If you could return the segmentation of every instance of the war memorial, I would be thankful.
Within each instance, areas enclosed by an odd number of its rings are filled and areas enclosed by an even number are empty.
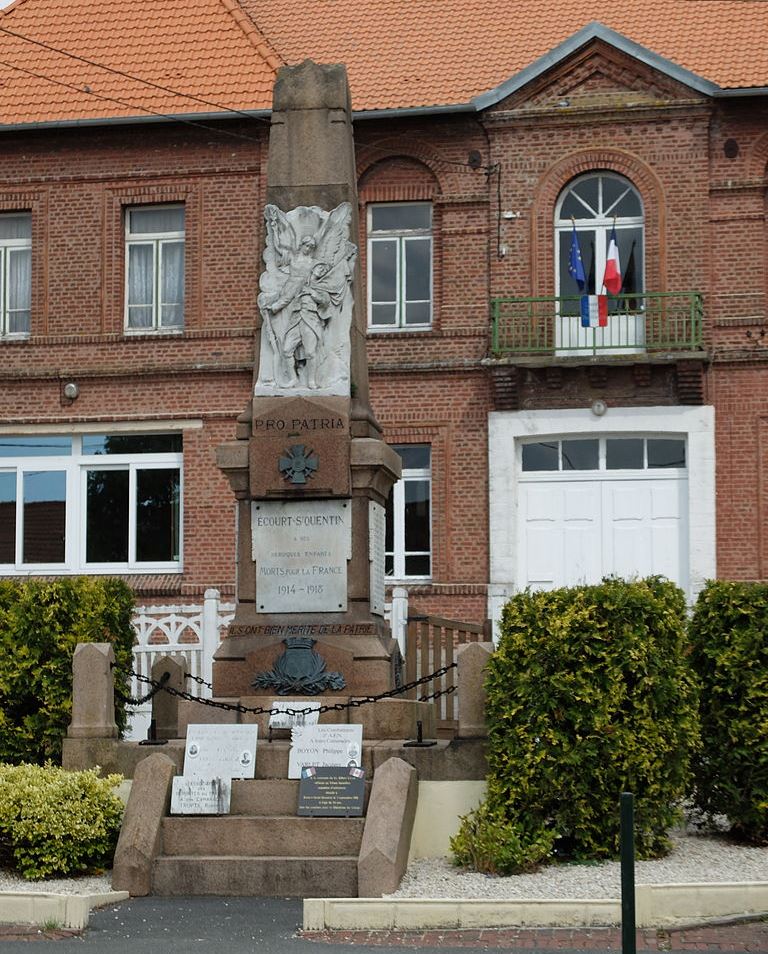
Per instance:
[[[400,458],[385,442],[369,403],[364,301],[358,255],[358,203],[349,91],[344,67],[305,63],[280,70],[274,89],[264,221],[264,264],[257,303],[260,315],[252,398],[237,422],[236,439],[218,447],[217,458],[237,501],[237,609],[214,659],[210,701],[191,697],[181,665],[169,658],[159,658],[152,669],[153,738],[144,743],[118,741],[114,723],[111,650],[107,644],[80,645],[75,656],[73,718],[64,747],[65,767],[99,766],[134,779],[114,864],[113,887],[137,895],[231,895],[315,897],[375,897],[396,889],[407,864],[421,781],[478,781],[484,777],[482,672],[490,644],[468,643],[453,663],[461,696],[457,739],[436,740],[434,696],[429,674],[410,688],[403,684],[402,658],[384,617],[384,503],[400,472]]]

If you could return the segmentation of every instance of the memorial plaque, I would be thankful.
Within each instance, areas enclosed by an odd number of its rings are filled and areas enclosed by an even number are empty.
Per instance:
[[[351,502],[347,500],[316,500],[312,501],[253,501],[252,506],[252,555],[256,565],[256,608],[261,613],[343,612],[347,610],[347,562],[351,557]]]
[[[254,778],[258,725],[189,724],[187,730],[184,765],[184,778],[200,778],[210,781],[211,779]]]
[[[365,771],[357,767],[344,768],[307,766],[302,771],[299,789],[298,816],[326,817],[339,816],[347,817],[362,816],[364,808],[365,784]]]
[[[374,501],[369,501],[369,549],[370,571],[370,609],[373,614],[383,616],[385,599],[385,508]]]
[[[277,713],[273,713],[269,719],[269,727],[273,729],[291,729],[296,726],[317,725],[319,717],[320,702],[296,700],[291,701],[282,699],[271,702],[270,708],[281,710]],[[312,710],[306,713],[301,710]]]
[[[231,788],[231,779],[217,778],[203,778],[174,776],[173,781],[171,804],[171,814],[211,815],[226,814],[230,812]]]
[[[296,727],[292,730],[288,777],[292,779],[300,779],[303,767],[343,767],[347,768],[360,767],[362,756],[362,724],[319,724],[312,726]]]

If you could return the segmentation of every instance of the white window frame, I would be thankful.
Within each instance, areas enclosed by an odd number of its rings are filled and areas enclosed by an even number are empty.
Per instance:
[[[434,309],[434,210],[433,203],[429,201],[370,203],[367,208],[367,277],[368,331],[374,333],[387,333],[429,330],[432,326]],[[395,322],[388,324],[373,324],[373,246],[378,243],[395,241],[397,249],[396,264],[396,282],[397,292],[395,301],[377,302],[377,304],[395,304]],[[416,241],[428,241],[430,245],[430,254],[429,299],[414,299],[407,302],[405,295],[405,270],[404,266],[406,243]],[[426,229],[407,229],[373,230],[373,212],[376,208],[387,207],[403,207],[424,206],[430,209],[430,227]],[[426,322],[406,324],[406,303],[425,303],[429,303],[429,317]]]
[[[50,575],[136,573],[181,573],[183,569],[184,481],[183,452],[171,452],[144,454],[120,454],[84,455],[82,451],[82,433],[65,434],[72,439],[72,451],[70,455],[33,456],[8,458],[0,458],[0,473],[16,471],[16,522],[15,563],[0,565],[0,576],[39,574]],[[136,471],[150,469],[179,469],[179,560],[148,563],[135,560],[135,503]],[[86,563],[87,475],[90,470],[129,470],[129,560],[122,563]],[[61,563],[35,564],[23,562],[23,475],[30,471],[63,471],[66,475],[65,561]],[[49,432],[37,432],[20,435],[27,437],[45,437]],[[102,427],[97,433],[119,433],[113,429]],[[59,431],[49,436],[65,436]],[[144,435],[143,431],[126,432]],[[1,436],[10,436],[6,430]]]
[[[571,181],[562,191],[555,206],[555,268],[556,296],[561,296],[560,285],[561,266],[560,255],[561,246],[560,234],[564,232],[570,235],[575,222],[577,232],[586,229],[595,231],[595,295],[605,292],[599,283],[605,272],[607,252],[611,230],[615,223],[617,233],[626,228],[640,228],[642,241],[642,266],[638,295],[642,295],[645,288],[645,217],[642,197],[638,189],[624,175],[606,170],[593,170]],[[602,205],[602,180],[606,178],[616,180],[626,186],[625,192],[606,210],[596,215],[589,214],[585,205],[585,216],[565,219],[561,217],[562,205],[573,188],[591,178],[598,178],[599,205]],[[621,216],[614,219],[611,211],[621,200],[628,191],[634,193],[640,205],[641,216]],[[622,262],[622,267],[626,267],[627,262]],[[578,201],[583,202],[577,195]]]
[[[161,325],[162,251],[163,246],[181,241],[183,248],[183,256],[186,257],[186,207],[182,201],[160,205],[146,205],[126,206],[124,210],[125,255],[124,322],[125,333],[130,335],[143,334],[179,334],[183,332],[185,299],[182,302],[182,322],[178,325]],[[151,246],[153,277],[152,326],[132,327],[129,323],[130,248],[135,246]],[[185,226],[184,230],[150,233],[130,233],[130,216],[131,212],[150,211],[160,211],[164,209],[181,209],[185,214]]]
[[[10,258],[12,252],[20,250],[29,250],[31,256],[32,241],[31,234],[29,238],[6,239],[0,238],[0,339],[27,339],[30,334],[29,328],[22,332],[10,332],[10,305],[9,301],[10,285],[7,279],[10,267]],[[4,218],[8,217],[27,218],[31,224],[31,212],[0,212],[0,217]],[[31,269],[30,271],[30,299],[31,297]]]
[[[430,445],[412,445],[428,448],[430,459],[429,466],[422,468],[408,468],[403,466],[401,477],[394,485],[392,489],[393,533],[393,551],[387,551],[386,556],[393,559],[393,572],[386,577],[387,583],[402,581],[429,581],[432,577],[433,558],[432,511],[432,450]],[[405,551],[405,487],[408,481],[426,481],[429,489],[429,549],[424,551]],[[429,556],[430,574],[408,575],[405,570],[406,556]]]

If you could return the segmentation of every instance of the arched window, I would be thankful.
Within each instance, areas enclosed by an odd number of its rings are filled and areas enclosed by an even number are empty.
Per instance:
[[[644,218],[641,198],[634,186],[625,177],[609,172],[596,172],[584,175],[572,181],[561,193],[555,209],[555,223],[557,255],[557,294],[561,296],[581,294],[576,282],[569,272],[569,265],[573,226],[575,225],[587,282],[586,293],[599,294],[605,291],[602,284],[611,232],[615,224],[622,280],[621,294],[641,293],[644,286]],[[609,310],[616,310],[616,300],[609,302]]]

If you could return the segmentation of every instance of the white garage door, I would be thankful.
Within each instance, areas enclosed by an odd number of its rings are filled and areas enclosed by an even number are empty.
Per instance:
[[[545,589],[600,581],[607,574],[629,577],[656,574],[668,577],[687,591],[689,581],[688,560],[687,495],[688,489],[684,440],[635,436],[537,441],[522,444],[518,485],[518,586]]]

